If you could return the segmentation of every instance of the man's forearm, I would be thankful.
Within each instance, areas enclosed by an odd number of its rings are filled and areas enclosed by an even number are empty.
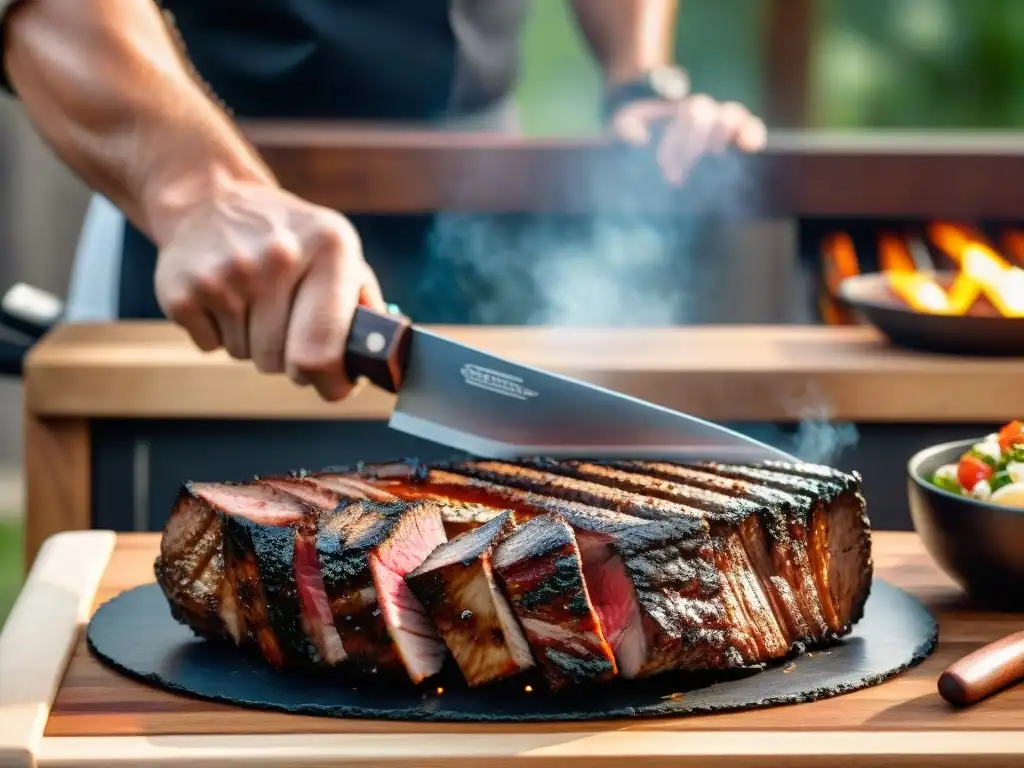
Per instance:
[[[604,72],[606,85],[611,86],[628,80],[656,66],[672,63],[678,0],[571,0],[581,30]]]
[[[153,0],[24,0],[11,9],[5,28],[4,67],[34,126],[65,163],[89,185],[109,198],[160,246],[167,241],[181,216],[207,192],[215,173],[243,180],[273,180],[272,175],[227,116],[206,94],[193,77]]]

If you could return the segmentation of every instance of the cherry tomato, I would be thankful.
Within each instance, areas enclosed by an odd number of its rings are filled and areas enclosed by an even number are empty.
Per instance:
[[[1016,445],[1024,445],[1024,425],[1019,421],[1015,420],[1003,427],[998,434],[998,440],[1001,450],[1004,454],[1009,453],[1011,448]]]
[[[976,484],[982,480],[987,480],[993,473],[993,468],[980,459],[969,454],[965,454],[960,460],[957,470],[957,478],[961,486],[967,491],[971,491]]]

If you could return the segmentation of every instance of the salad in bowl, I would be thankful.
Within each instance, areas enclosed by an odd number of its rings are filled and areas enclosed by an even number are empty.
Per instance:
[[[930,479],[934,485],[948,492],[1008,507],[1024,508],[1024,421],[1014,420],[1004,426],[997,432],[989,435],[973,445],[959,457],[957,462],[943,465],[937,468]]]

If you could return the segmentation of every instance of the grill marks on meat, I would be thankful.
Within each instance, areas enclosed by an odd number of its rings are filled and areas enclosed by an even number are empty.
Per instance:
[[[404,669],[410,679],[417,683],[439,671],[445,658],[445,646],[422,606],[412,593],[404,577],[422,563],[431,552],[446,540],[439,506],[428,501],[414,503],[361,501],[349,504],[339,514],[322,517],[316,535],[316,544],[326,592],[335,624],[345,650],[354,663],[372,672],[394,672]]]
[[[652,520],[672,520],[682,518],[707,519],[720,578],[720,595],[728,617],[728,638],[738,657],[752,663],[786,656],[792,643],[779,623],[774,605],[746,552],[739,524],[752,515],[754,508],[720,495],[717,500],[708,493],[594,464],[539,461],[531,462],[476,461],[452,466],[453,471],[558,498],[590,504]],[[660,485],[658,497],[645,483]],[[648,490],[646,495],[639,493],[639,489]]]
[[[511,533],[515,525],[514,514],[504,511],[486,523],[439,546],[406,580],[431,617],[469,685],[475,686],[509,677],[535,665],[528,643],[496,579],[492,565],[493,554],[499,541]]]
[[[183,485],[166,527],[154,570],[175,617],[200,635],[253,648],[274,666],[323,666],[398,674],[417,682],[437,673],[450,649],[469,685],[480,685],[518,674],[536,664],[552,688],[618,676],[637,678],[672,670],[706,670],[759,664],[843,636],[861,618],[872,576],[870,531],[858,475],[803,463],[681,465],[654,461],[532,461],[392,462],[255,479],[247,484],[199,483]]]
[[[585,584],[576,541],[570,526],[557,515],[542,515],[521,525],[499,545],[494,557],[494,568],[549,686],[557,689],[573,683],[594,682],[611,679],[617,672],[614,656],[604,637]]]

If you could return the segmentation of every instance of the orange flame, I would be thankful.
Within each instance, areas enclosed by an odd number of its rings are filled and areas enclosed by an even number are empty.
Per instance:
[[[822,269],[827,289],[822,294],[819,306],[823,318],[828,325],[846,325],[855,324],[856,320],[852,314],[835,303],[834,298],[842,281],[860,273],[860,267],[852,239],[845,233],[839,232],[827,236],[822,245]]]
[[[949,255],[960,269],[959,278],[972,283],[987,297],[1004,317],[1024,317],[1024,270],[1012,265],[989,245],[984,239],[961,226],[945,223],[937,223],[929,226],[929,234],[933,241]],[[967,296],[973,289],[962,287],[962,293]]]

